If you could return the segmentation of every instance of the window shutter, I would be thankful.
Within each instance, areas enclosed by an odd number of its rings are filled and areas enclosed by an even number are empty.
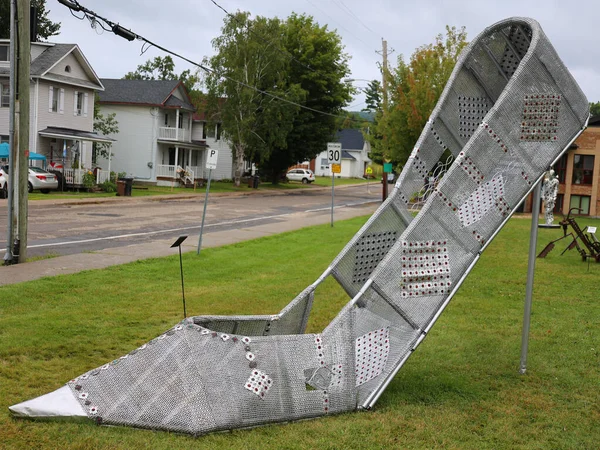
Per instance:
[[[54,95],[53,88],[51,85],[49,88],[49,112],[52,112],[52,107]]]
[[[64,89],[62,88],[60,89],[59,104],[59,110],[60,114],[64,114]]]
[[[78,115],[77,107],[78,91],[74,91],[74,100],[73,115],[76,116]]]
[[[83,113],[84,117],[87,117],[88,101],[88,93],[84,93],[83,106]]]

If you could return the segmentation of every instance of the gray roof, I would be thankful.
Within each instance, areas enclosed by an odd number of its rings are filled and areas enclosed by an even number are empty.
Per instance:
[[[34,60],[31,63],[31,76],[41,76],[55,64],[72,50],[77,45],[73,44],[55,44],[44,51]]]
[[[106,90],[99,93],[99,103],[111,103],[149,105],[178,108],[186,109],[191,111],[195,110],[194,106],[187,100],[183,101],[171,95],[181,81],[177,80],[139,80],[117,79],[100,79]]]
[[[364,139],[363,135],[361,131],[356,129],[345,129],[339,130],[336,134],[336,140],[342,144],[342,150],[363,150],[364,144]]]
[[[357,159],[345,150],[342,150],[342,159],[348,159],[355,160]]]

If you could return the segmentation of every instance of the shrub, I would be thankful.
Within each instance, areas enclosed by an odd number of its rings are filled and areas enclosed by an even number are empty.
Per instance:
[[[108,193],[116,192],[116,183],[112,181],[108,180],[99,185],[102,190]]]
[[[88,171],[84,173],[82,180],[83,187],[87,189],[92,189],[95,184],[95,177],[92,171]]]

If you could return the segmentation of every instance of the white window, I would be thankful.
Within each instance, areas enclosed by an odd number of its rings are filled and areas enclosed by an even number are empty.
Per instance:
[[[63,115],[64,109],[64,89],[51,86],[49,88],[49,112],[58,112]]]
[[[4,83],[0,83],[0,107],[9,107],[10,97],[10,90],[9,83],[7,82],[2,82]]]
[[[82,116],[87,117],[87,100],[88,94],[83,92],[75,91],[74,94],[74,116]]]

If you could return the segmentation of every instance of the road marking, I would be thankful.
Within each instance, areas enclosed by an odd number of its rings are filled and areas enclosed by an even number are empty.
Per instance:
[[[27,245],[28,249],[49,247],[62,246],[77,244],[96,242],[107,240],[113,240],[134,237],[138,237],[169,233],[188,230],[199,229],[201,225],[192,226],[161,230],[138,233],[133,233],[120,235],[86,239],[44,244]],[[325,210],[329,211],[331,207],[322,208],[275,215],[259,217],[255,218],[234,220],[205,225],[206,228],[228,225],[233,225],[248,222],[254,222],[262,220],[286,217],[294,214],[301,213],[317,212]],[[336,209],[340,208],[356,206],[379,202],[376,200],[334,206]],[[0,252],[4,252],[8,249],[2,248]]]

